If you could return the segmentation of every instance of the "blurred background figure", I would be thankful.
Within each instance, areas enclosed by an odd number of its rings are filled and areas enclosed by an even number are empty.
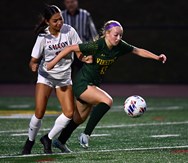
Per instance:
[[[92,18],[90,14],[87,10],[79,8],[78,4],[78,0],[63,0],[64,2],[65,10],[62,11],[63,16],[64,20],[65,23],[71,25],[77,32],[80,38],[83,42],[91,41],[91,40],[95,39],[95,38],[98,34],[95,26],[93,22]]]
[[[65,9],[62,12],[63,17],[64,19],[64,23],[71,25],[77,32],[80,38],[83,42],[87,42],[93,40],[97,37],[98,34],[90,13],[86,10],[81,8],[79,8],[78,0],[63,0],[64,5]],[[75,57],[74,61],[72,65],[72,74],[73,80],[75,75],[82,66],[84,64],[81,62]]]

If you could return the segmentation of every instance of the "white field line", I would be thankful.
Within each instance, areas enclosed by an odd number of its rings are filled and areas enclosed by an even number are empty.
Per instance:
[[[32,116],[34,112],[32,113],[26,113],[28,114],[24,113],[13,113],[10,115],[0,115],[0,119],[30,119]],[[178,110],[183,108],[179,106],[168,106],[164,107],[164,106],[162,107],[151,107],[147,108],[147,111],[154,111],[169,110]],[[114,107],[113,105],[109,112],[124,112],[123,107],[123,105],[115,105]],[[57,116],[59,112],[55,111],[57,112],[52,112],[54,113],[50,112],[48,112],[50,113],[46,112],[45,116],[52,117]],[[28,111],[27,109],[26,112]]]
[[[161,138],[174,137],[179,137],[181,135],[177,134],[167,134],[165,135],[152,135],[149,137],[157,138]]]
[[[96,126],[96,128],[101,128],[99,129],[104,128],[120,128],[131,127],[146,126],[155,126],[170,125],[175,125],[188,124],[188,121],[184,121],[182,122],[166,122],[152,123],[145,123],[133,124],[129,124],[115,125],[100,126]],[[84,127],[79,127],[82,128],[86,128]]]
[[[19,136],[17,137],[22,136],[28,136],[28,133],[14,133],[16,134],[12,134],[10,135],[14,137]],[[39,135],[41,135],[41,133],[36,134]]]
[[[30,119],[31,118],[33,114],[13,114],[9,115],[8,116],[6,115],[0,116],[0,119]]]
[[[100,137],[111,136],[111,134],[92,134],[91,137]],[[14,133],[16,134],[11,134],[11,136],[28,136],[28,133]],[[39,135],[41,135],[41,133],[36,134]]]
[[[181,109],[181,107],[179,106],[159,106],[157,107],[148,107],[149,110],[174,110]],[[8,108],[13,108],[11,109],[16,108],[14,109],[20,108],[24,108],[22,109],[26,108],[26,109],[31,107],[31,105],[29,104],[19,104],[21,105],[16,104],[18,105],[8,105]],[[114,105],[113,104],[112,109],[123,109],[124,105],[123,107],[123,103],[122,105]],[[60,107],[59,104],[58,106]]]
[[[111,136],[111,134],[92,134],[91,137],[100,137]]]
[[[30,118],[34,115],[32,114],[25,114],[19,113],[21,114],[12,114],[7,116],[7,115],[0,116],[0,119],[32,119]],[[59,115],[57,114],[50,114],[48,113],[44,116],[47,117],[56,117]]]
[[[101,129],[105,128],[103,129],[108,128],[121,128],[132,127],[147,126],[156,126],[171,125],[177,125],[188,124],[188,121],[183,121],[181,122],[167,122],[151,123],[146,123],[132,124],[128,124],[112,125],[97,126],[95,127]],[[27,132],[27,130],[7,130],[5,131],[0,131],[0,134],[5,133],[14,133]],[[42,129],[39,131],[48,131],[51,129],[49,128],[44,128],[46,129]],[[80,126],[82,127],[78,127],[81,129],[85,128],[84,126]]]
[[[15,133],[28,132],[28,129],[24,130],[12,130],[0,131],[0,134],[7,133]],[[50,131],[51,128],[46,128],[44,129],[40,129],[40,131]]]
[[[147,110],[153,110],[157,111],[160,110],[158,111],[165,110],[178,110],[183,108],[180,106],[159,106],[157,107],[147,107]],[[114,111],[112,112],[123,110],[124,106],[122,105],[114,105],[113,107],[112,105],[111,111]]]
[[[105,150],[89,151],[71,152],[73,153],[55,153],[50,155],[63,155],[61,154],[66,155],[76,154],[91,153],[98,153],[111,152],[126,151],[142,151],[157,150],[173,149],[181,149],[188,148],[188,145],[183,145],[185,146],[166,146],[156,147],[140,148],[131,148],[119,149]],[[28,157],[41,156],[45,156],[48,154],[33,154],[29,155],[8,155],[0,156],[1,159],[6,158],[21,158]],[[48,156],[50,156],[49,154]]]
[[[159,110],[178,110],[183,108],[180,106],[163,106],[161,107],[149,107],[148,110],[156,110],[154,111]]]
[[[8,108],[10,108],[14,109],[15,107],[15,109],[20,108],[30,108],[32,106],[28,104],[21,104],[19,105],[8,105]]]

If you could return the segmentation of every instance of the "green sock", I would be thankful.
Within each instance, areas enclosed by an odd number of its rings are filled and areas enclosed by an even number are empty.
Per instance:
[[[99,103],[98,105],[94,107],[92,113],[91,111],[90,117],[87,123],[84,133],[90,136],[92,132],[98,123],[102,118],[106,112],[110,109],[110,106],[105,103]]]

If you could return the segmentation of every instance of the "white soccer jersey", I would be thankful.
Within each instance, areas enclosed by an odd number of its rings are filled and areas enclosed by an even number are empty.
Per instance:
[[[44,77],[46,78],[63,79],[65,76],[67,71],[68,75],[71,71],[71,65],[74,59],[74,54],[72,53],[68,54],[65,58],[61,59],[55,66],[54,68],[48,71],[47,71],[45,66],[44,63],[50,61],[57,56],[59,52],[63,50],[66,46],[81,43],[81,41],[77,33],[74,28],[69,25],[65,24],[63,24],[63,25],[58,36],[58,37],[51,35],[48,28],[46,30],[47,34],[39,34],[39,35],[33,48],[31,56],[38,59],[41,57],[43,57],[39,66],[38,73]]]

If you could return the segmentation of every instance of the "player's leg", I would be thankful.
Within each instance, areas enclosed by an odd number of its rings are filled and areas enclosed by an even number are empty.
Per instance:
[[[86,129],[86,133],[80,135],[82,136],[79,138],[80,142],[81,145],[86,148],[88,147],[88,140],[90,135],[94,129],[95,127],[104,115],[110,108],[113,102],[112,99],[106,92],[95,86],[88,86],[87,90],[86,90],[81,94],[80,99],[81,100],[76,100],[76,104],[77,108],[74,113],[73,119],[61,133],[58,139],[61,144],[65,144],[67,140],[68,140],[72,133],[79,125],[80,124],[84,122],[88,116],[91,110],[92,106],[98,104],[95,108],[95,110],[91,115],[88,123]]]
[[[111,97],[106,92],[99,88],[94,86],[89,86],[87,90],[81,96],[82,99],[86,100],[91,103],[95,103],[97,104],[93,109],[91,113],[85,129],[83,134],[82,132],[79,138],[80,144],[80,145],[85,148],[89,147],[88,146],[89,140],[89,138],[94,129],[98,123],[107,112],[110,108],[112,105],[113,101]],[[91,92],[93,93],[90,93]]]
[[[57,148],[59,148],[62,152],[66,152],[70,150],[67,150],[65,145],[67,141],[70,137],[74,130],[82,123],[83,123],[88,116],[91,110],[92,106],[92,105],[85,103],[86,102],[76,100],[76,105],[73,118],[70,122],[66,127],[67,128],[64,128],[58,138],[53,141],[53,145]]]
[[[48,135],[50,139],[51,139],[57,135],[62,129],[66,127],[66,126],[72,118],[73,117],[74,107],[74,99],[72,90],[72,86],[70,85],[68,86],[67,86],[56,89],[56,93],[62,109],[62,113],[56,120],[53,128],[49,133]]]
[[[40,129],[41,125],[41,121],[43,117],[45,112],[48,99],[52,91],[52,87],[49,86],[41,83],[37,83],[39,84],[36,84],[35,97],[35,113],[32,117],[29,124],[28,134],[28,138],[25,144],[23,149],[22,154],[30,154],[31,152],[32,146],[34,145],[35,139],[39,129]]]
[[[56,93],[62,109],[62,114],[57,118],[53,127],[50,132],[41,138],[41,141],[44,146],[44,152],[47,153],[52,153],[51,146],[52,139],[58,134],[60,133],[63,128],[65,128],[72,118],[74,110],[74,102],[72,90],[72,86],[70,85],[68,86],[67,86],[56,88]]]
[[[80,98],[81,99],[76,101],[76,107],[77,105],[73,118],[64,130],[63,130],[58,138],[59,141],[63,144],[65,144],[68,139],[71,135],[74,130],[78,127],[78,125],[84,122],[88,116],[91,110],[92,106],[98,104],[96,107],[96,112],[92,113],[87,126],[89,132],[92,132],[95,127],[100,120],[104,115],[110,108],[112,104],[112,99],[106,92],[95,86],[88,86],[87,90],[86,90],[81,94]],[[88,145],[88,139],[81,137],[80,139],[80,143],[83,147],[87,147]],[[86,135],[87,138],[90,137]]]

